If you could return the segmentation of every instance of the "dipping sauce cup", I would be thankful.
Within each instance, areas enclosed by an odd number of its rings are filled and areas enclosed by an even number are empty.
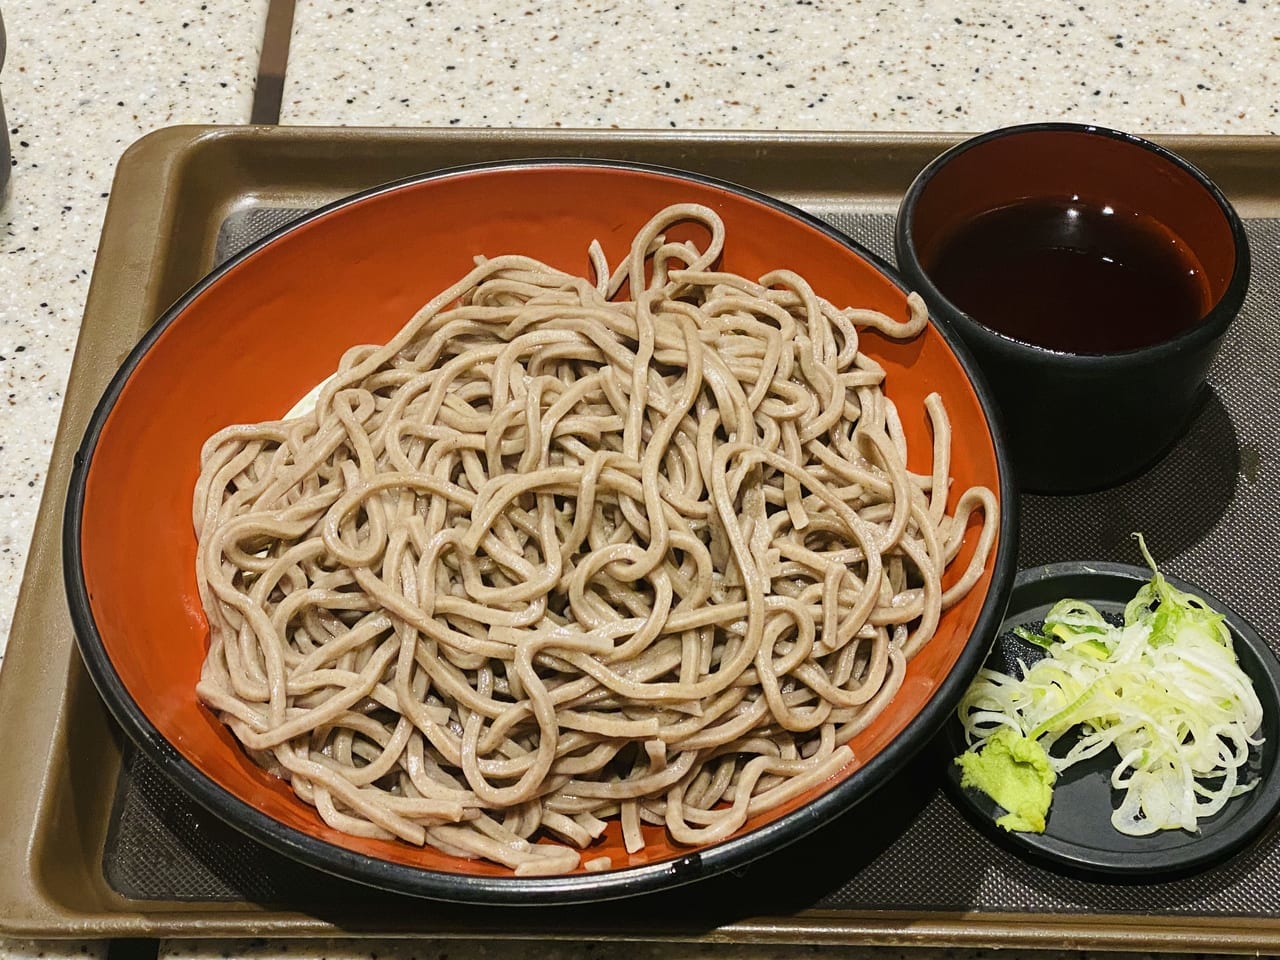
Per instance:
[[[908,285],[923,295],[935,319],[952,327],[971,349],[1000,407],[1018,481],[1026,491],[1072,494],[1100,489],[1134,477],[1161,457],[1185,430],[1217,350],[1246,293],[1251,262],[1241,219],[1217,187],[1196,167],[1164,148],[1132,135],[1092,126],[1054,123],[1003,128],[961,143],[936,159],[915,178],[899,209],[894,240],[898,266]]]

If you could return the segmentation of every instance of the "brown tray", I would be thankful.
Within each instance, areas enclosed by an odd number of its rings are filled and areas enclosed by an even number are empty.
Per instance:
[[[923,907],[867,910],[785,897],[776,917],[737,896],[744,883],[780,882],[772,871],[696,885],[660,913],[640,912],[626,902],[592,909],[482,910],[411,901],[358,891],[329,893],[303,907],[225,898],[124,896],[109,878],[118,847],[120,797],[139,773],[80,664],[65,603],[60,552],[61,512],[75,449],[100,393],[127,352],[162,311],[226,253],[226,227],[259,210],[304,210],[384,181],[458,164],[529,156],[595,156],[666,164],[734,180],[836,219],[891,213],[916,170],[958,138],[938,135],[779,134],[468,130],[428,131],[300,128],[179,128],[155,132],[130,148],[119,163],[46,487],[0,681],[0,726],[19,745],[0,781],[0,934],[47,937],[403,935],[418,932],[440,937],[538,936],[831,944],[877,943],[1131,950],[1276,952],[1280,947],[1280,911],[1201,914],[1192,907],[1167,913],[1028,909],[1011,912]],[[1169,138],[1162,141],[1196,162],[1217,180],[1245,218],[1280,218],[1280,142],[1272,138]],[[193,816],[193,830],[206,829],[217,846],[216,826]]]

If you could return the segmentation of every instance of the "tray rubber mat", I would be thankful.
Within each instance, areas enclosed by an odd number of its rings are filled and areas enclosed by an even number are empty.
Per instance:
[[[806,909],[837,911],[884,910],[1238,916],[1280,916],[1280,844],[1275,823],[1259,841],[1227,863],[1193,876],[1156,883],[1093,882],[1056,873],[1021,860],[978,830],[954,807],[938,785],[945,758],[931,746],[869,800],[792,846],[735,872],[680,889],[678,902],[667,893],[591,908],[594,924],[635,913],[640,901],[672,899],[674,918],[696,916],[700,925],[751,916],[778,916]],[[1211,372],[1209,385],[1185,436],[1157,466],[1121,487],[1080,497],[1022,497],[1019,567],[1075,558],[1140,562],[1130,533],[1141,530],[1165,571],[1200,584],[1254,623],[1274,646],[1280,638],[1280,335],[1280,218],[1247,222],[1255,266],[1250,294]],[[251,901],[345,914],[351,905],[390,905],[400,899],[320,874],[260,847],[186,798],[141,754],[128,748],[120,777],[104,857],[105,878],[118,893],[133,900]],[[303,212],[296,209],[252,208],[239,210],[222,225],[217,247],[219,262]],[[892,263],[892,216],[813,211]],[[1062,438],[1071,455],[1088,457],[1088,436]],[[572,923],[573,910],[537,913]]]

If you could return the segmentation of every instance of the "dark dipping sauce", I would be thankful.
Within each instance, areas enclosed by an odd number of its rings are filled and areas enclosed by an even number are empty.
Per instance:
[[[955,306],[989,328],[1023,342],[1072,353],[1102,354],[1144,347],[1173,338],[1201,320],[1211,306],[1208,282],[1197,258],[1166,226],[1149,216],[1107,205],[1064,199],[1026,201],[982,213],[945,238],[924,266],[937,287]]]

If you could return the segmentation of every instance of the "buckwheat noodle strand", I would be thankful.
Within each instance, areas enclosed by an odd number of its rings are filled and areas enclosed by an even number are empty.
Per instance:
[[[912,338],[928,321],[914,294],[905,323],[866,309],[836,309],[789,269],[751,280],[718,269],[726,238],[722,222],[710,208],[684,203],[659,212],[635,237],[626,260],[611,272],[597,243],[589,251],[593,278],[571,276],[522,255],[477,260],[474,269],[423,307],[386,345],[351,348],[308,412],[290,419],[225,428],[206,443],[194,499],[199,585],[212,636],[197,692],[258,762],[279,775],[335,829],[362,837],[395,838],[537,875],[570,871],[615,817],[630,852],[643,846],[642,824],[662,825],[677,844],[710,844],[831,776],[852,759],[846,741],[870,723],[901,686],[907,660],[930,640],[941,615],[980,578],[995,538],[995,495],[980,486],[961,492],[948,516],[951,428],[940,397],[925,402],[934,438],[930,473],[911,473],[898,411],[881,389],[885,371],[859,348],[859,329]],[[706,228],[705,244],[668,242],[665,231],[684,220]],[[968,535],[978,542],[947,590],[941,579]],[[611,869],[609,858],[587,857],[584,870]]]

